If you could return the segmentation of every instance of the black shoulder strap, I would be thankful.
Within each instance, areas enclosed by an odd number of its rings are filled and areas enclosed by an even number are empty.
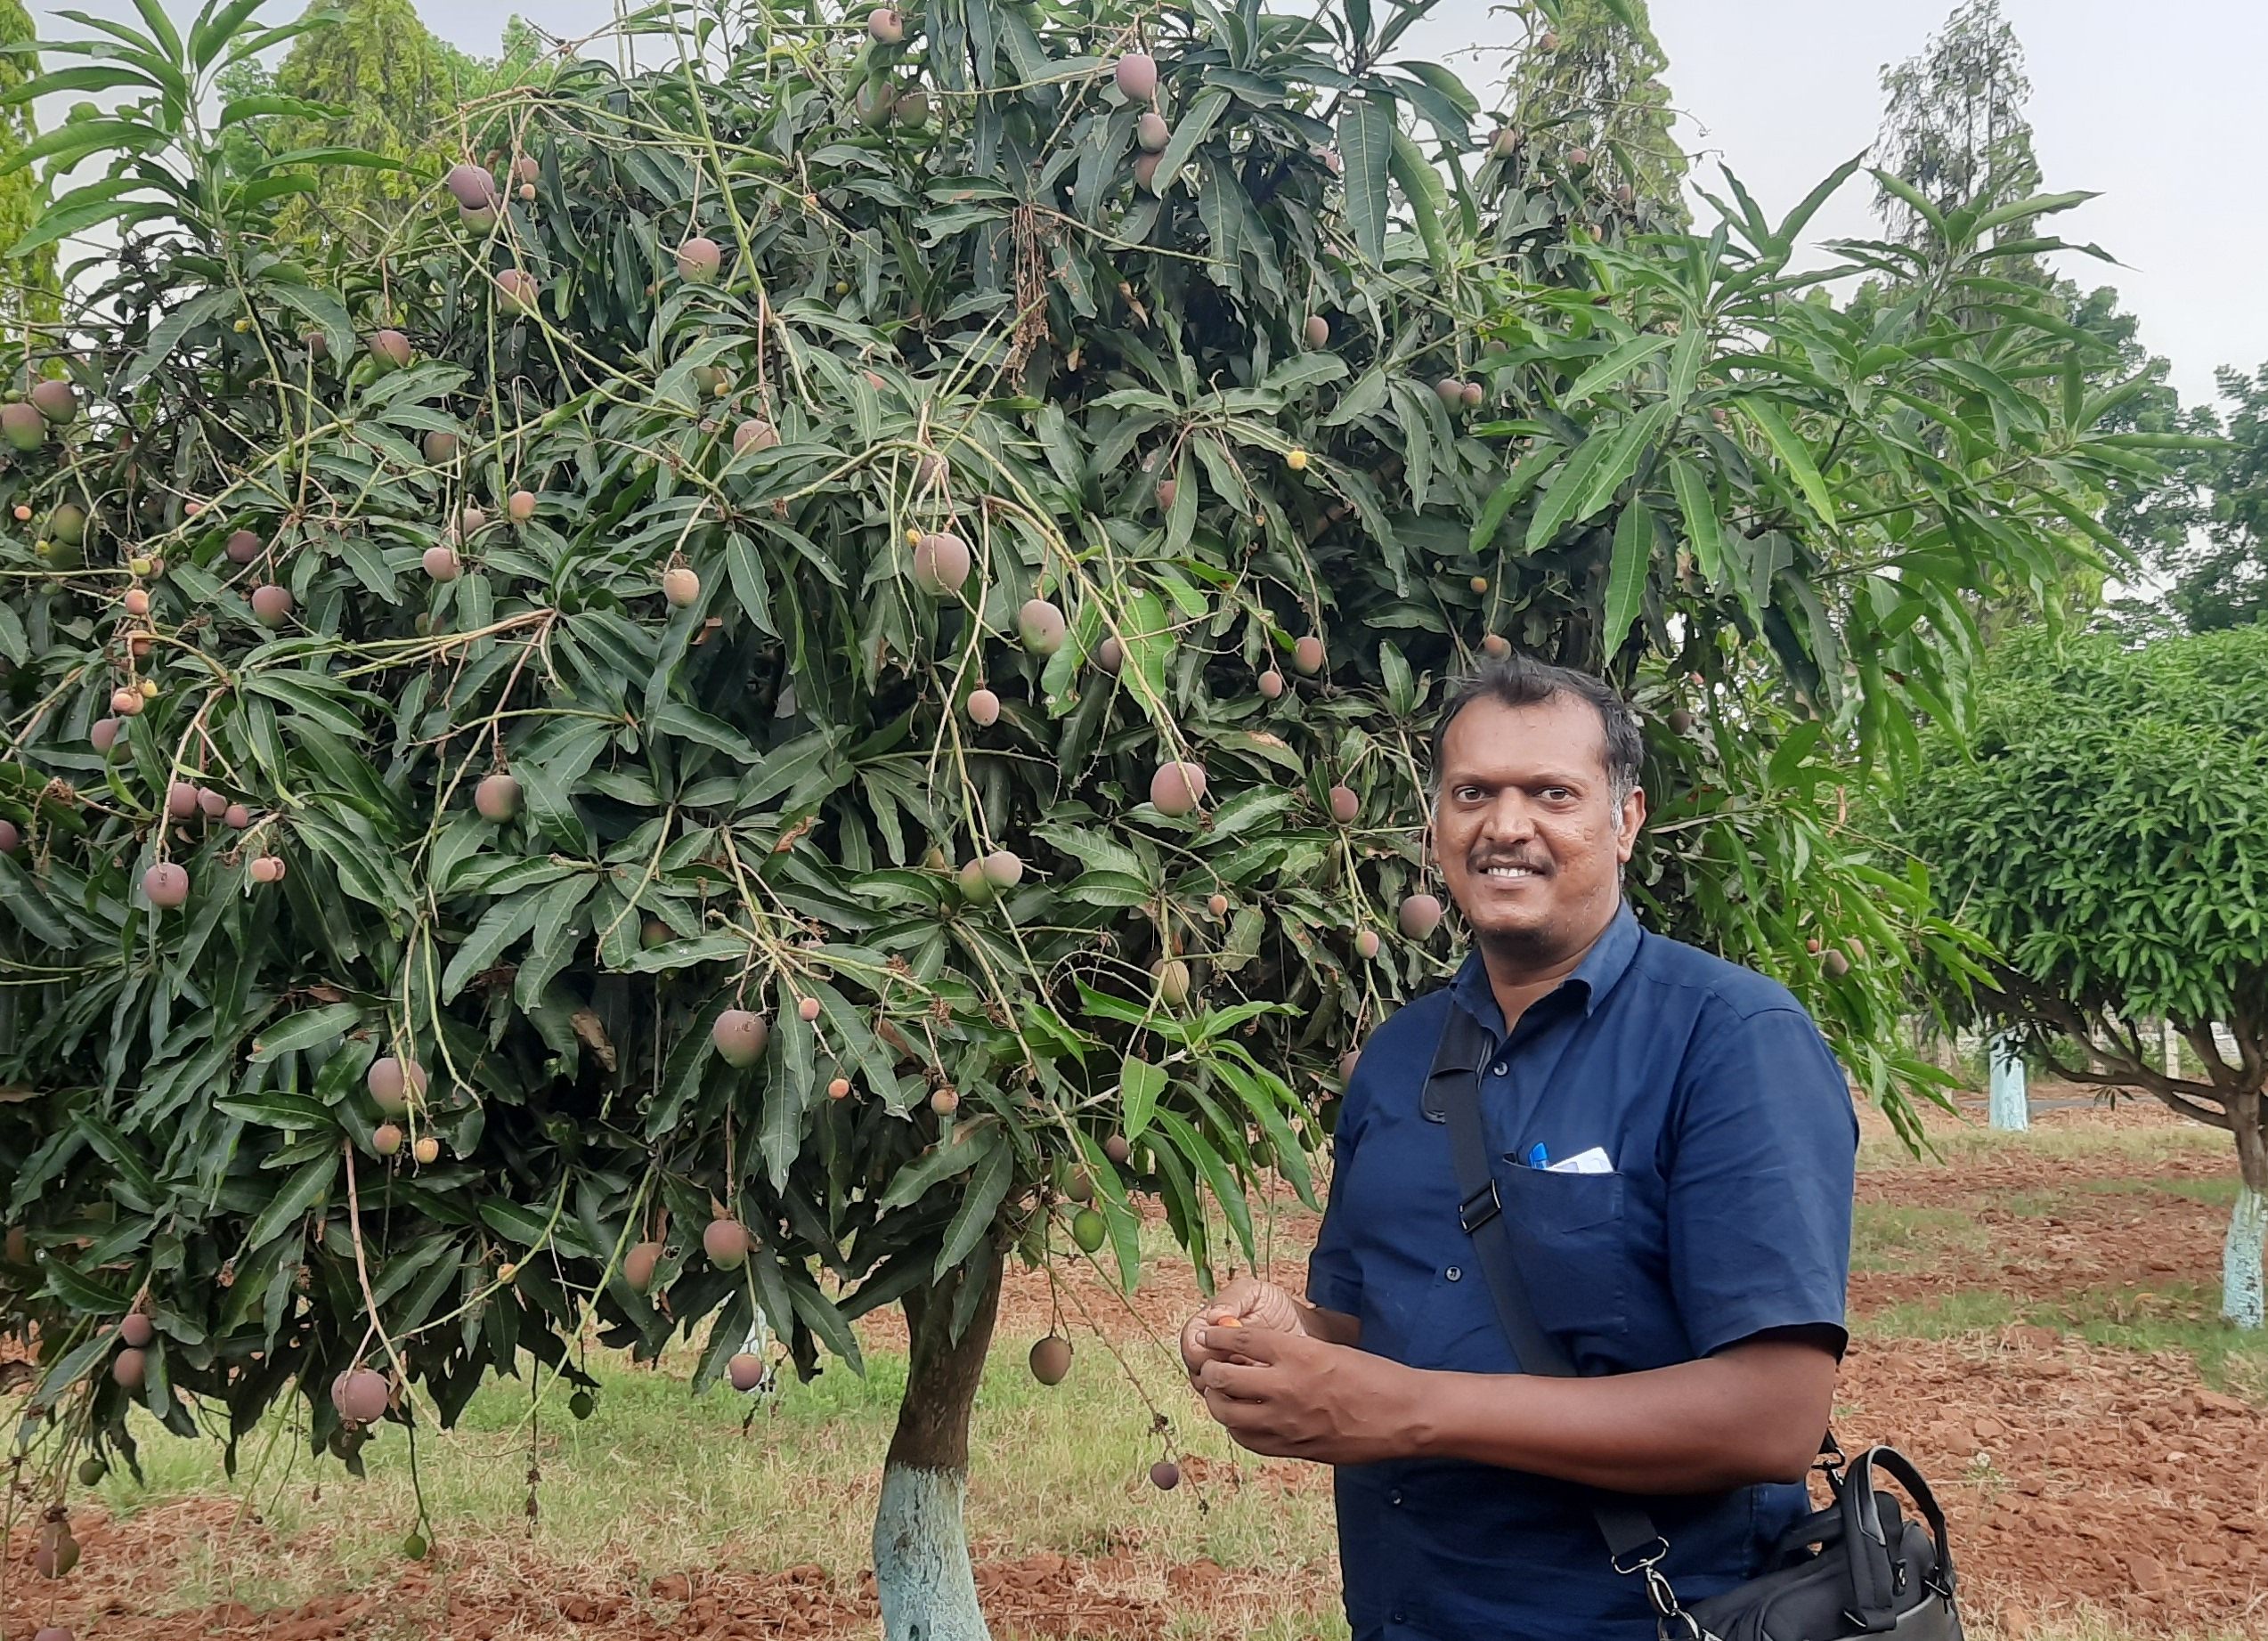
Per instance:
[[[1460,1199],[1458,1217],[1472,1239],[1502,1326],[1512,1344],[1521,1371],[1552,1377],[1579,1377],[1574,1363],[1537,1320],[1522,1282],[1500,1201],[1481,1110],[1481,1068],[1488,1048],[1480,1023],[1452,1000],[1428,1080],[1428,1097],[1436,1100],[1446,1118]],[[1592,1491],[1588,1501],[1619,1570],[1629,1572],[1667,1548],[1646,1513],[1624,1498]]]

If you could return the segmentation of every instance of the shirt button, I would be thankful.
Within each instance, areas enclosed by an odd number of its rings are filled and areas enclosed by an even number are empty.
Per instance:
[[[1403,1495],[1400,1490],[1394,1490],[1387,1495],[1390,1505],[1398,1507],[1403,1503]]]
[[[1456,1265],[1451,1265],[1446,1268],[1444,1274],[1447,1279],[1451,1282],[1461,1280],[1461,1268]]]
[[[1508,1068],[1508,1062],[1500,1060],[1492,1068],[1492,1074],[1500,1076],[1506,1075]]]
[[[1403,1624],[1407,1622],[1404,1613],[1400,1611],[1394,1611],[1390,1615],[1390,1621],[1395,1624]]]

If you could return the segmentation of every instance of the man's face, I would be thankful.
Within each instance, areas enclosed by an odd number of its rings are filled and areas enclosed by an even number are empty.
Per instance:
[[[1604,727],[1595,709],[1578,697],[1555,696],[1540,704],[1515,708],[1489,698],[1476,701],[1458,714],[1446,735],[1434,843],[1447,886],[1484,946],[1529,961],[1550,961],[1586,947],[1609,923],[1620,899],[1620,868],[1629,858],[1646,811],[1642,792],[1615,805],[1609,792]]]

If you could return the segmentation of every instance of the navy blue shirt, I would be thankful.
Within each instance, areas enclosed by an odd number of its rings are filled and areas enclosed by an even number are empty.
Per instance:
[[[1478,953],[1470,955],[1450,987],[1418,998],[1381,1024],[1362,1050],[1337,1130],[1329,1202],[1308,1273],[1313,1303],[1361,1319],[1361,1347],[1418,1369],[1502,1374],[1518,1371],[1470,1240],[1459,1225],[1449,1131],[1423,1094],[1447,1009],[1467,1009],[1491,1041],[1482,1100],[1504,1211],[1533,1310],[1586,1374],[1641,1370],[1702,1358],[1768,1328],[1824,1324],[1841,1338],[1858,1130],[1845,1076],[1808,1013],[1780,984],[1642,929],[1626,905],[1574,973],[1525,1012],[1509,1040]],[[1655,1633],[1639,1581],[1617,1575],[1578,1490],[1521,1472],[1456,1461],[1410,1459],[1337,1468],[1336,1488],[1346,1611],[1356,1641],[1641,1641]],[[1643,1501],[1672,1548],[1663,1566],[1687,1602],[1754,1577],[1770,1539],[1808,1508],[1804,1488],[1790,1484]],[[1552,1171],[1597,1148],[1610,1172]]]

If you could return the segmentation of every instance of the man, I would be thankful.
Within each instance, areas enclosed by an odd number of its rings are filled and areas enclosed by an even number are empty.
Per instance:
[[[1334,1465],[1346,1610],[1356,1641],[1637,1641],[1654,1632],[1641,1581],[1614,1572],[1585,1489],[1637,1494],[1671,1548],[1662,1568],[1687,1604],[1754,1576],[1774,1537],[1809,1508],[1801,1483],[1827,1425],[1841,1351],[1857,1127],[1845,1078],[1808,1014],[1779,984],[1638,927],[1620,882],[1645,814],[1639,735],[1627,706],[1599,679],[1516,658],[1489,663],[1448,703],[1435,737],[1434,853],[1475,943],[1451,986],[1418,998],[1380,1025],[1362,1050],[1337,1126],[1334,1177],[1303,1301],[1266,1282],[1238,1281],[1184,1329],[1183,1354],[1210,1412],[1248,1450]],[[1450,1137],[1427,1077],[1451,1008],[1473,1014],[1489,1043],[1480,1099],[1503,1211],[1532,1310],[1588,1377],[1523,1377],[1459,1215]]]

